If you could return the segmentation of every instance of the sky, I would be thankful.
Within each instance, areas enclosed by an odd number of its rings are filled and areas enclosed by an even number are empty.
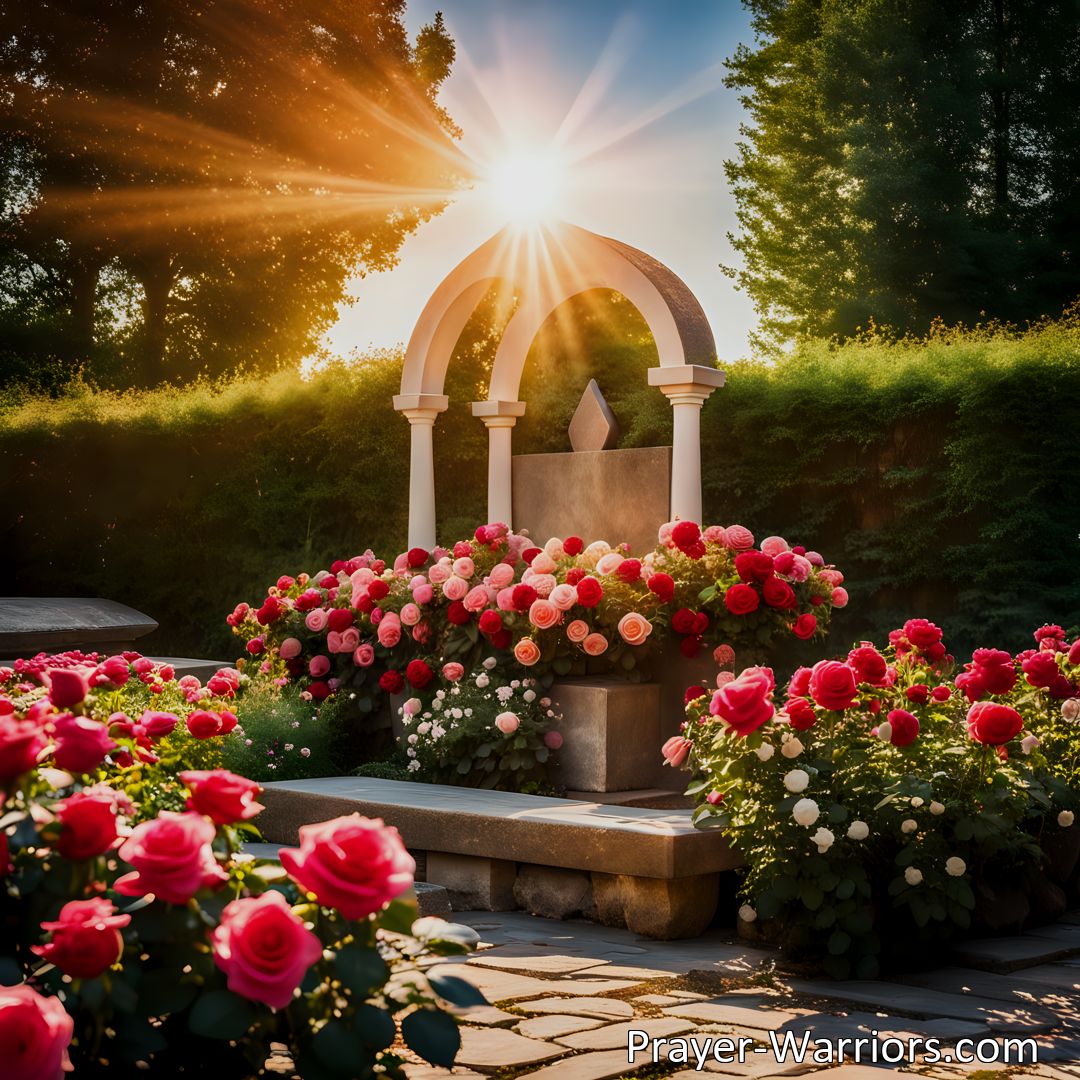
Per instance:
[[[396,268],[353,281],[349,290],[356,302],[343,308],[325,343],[336,355],[405,343],[429,295],[458,262],[506,224],[516,199],[499,197],[522,178],[550,172],[556,193],[547,213],[640,248],[667,264],[696,294],[711,322],[721,362],[747,354],[747,335],[756,321],[749,301],[720,270],[720,264],[736,261],[726,234],[736,228],[735,205],[723,173],[723,160],[733,156],[743,113],[735,91],[723,88],[723,60],[752,38],[748,17],[738,0],[408,0],[406,22],[413,35],[441,9],[457,48],[457,60],[439,98],[464,133],[459,145],[493,178],[467,191],[405,242]]]

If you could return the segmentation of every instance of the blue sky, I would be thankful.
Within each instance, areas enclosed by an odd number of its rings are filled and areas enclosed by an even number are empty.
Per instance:
[[[748,301],[721,272],[718,264],[733,259],[726,233],[735,227],[734,206],[723,172],[723,160],[733,155],[742,113],[735,92],[722,87],[722,61],[751,36],[748,17],[738,0],[442,0],[409,0],[406,19],[413,33],[441,9],[458,48],[458,60],[440,98],[463,130],[462,147],[477,160],[495,165],[509,154],[542,151],[554,144],[565,161],[565,179],[555,209],[559,217],[642,248],[668,264],[695,291],[712,324],[722,362],[744,355],[754,316]],[[425,302],[445,273],[503,224],[505,213],[483,185],[463,196],[405,243],[398,268],[353,283],[354,305],[345,308],[327,340],[334,353],[405,342]]]

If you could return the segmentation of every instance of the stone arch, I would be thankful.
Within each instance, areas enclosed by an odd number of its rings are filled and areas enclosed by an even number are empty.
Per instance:
[[[448,362],[465,323],[490,285],[499,279],[512,286],[519,305],[505,328],[495,357],[487,401],[472,403],[473,412],[489,430],[488,519],[511,522],[511,430],[526,406],[517,397],[526,356],[545,319],[564,301],[594,288],[617,290],[642,313],[657,346],[660,367],[649,370],[649,382],[667,394],[675,410],[671,508],[672,516],[701,519],[699,412],[703,402],[724,377],[715,367],[716,353],[712,332],[701,306],[684,282],[658,260],[632,247],[575,226],[560,223],[530,234],[502,230],[463,260],[442,282],[423,309],[407,347],[401,385],[393,404],[411,423],[409,546],[435,546],[435,505],[432,434],[435,417],[449,406],[443,391]]]

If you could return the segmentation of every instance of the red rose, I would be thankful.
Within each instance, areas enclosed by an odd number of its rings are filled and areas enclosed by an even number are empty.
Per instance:
[[[74,668],[56,668],[46,670],[43,675],[47,686],[49,699],[56,708],[65,709],[78,704],[85,700],[90,688],[88,679],[82,671]]]
[[[695,614],[691,609],[685,608],[681,608],[674,612],[671,619],[671,625],[672,629],[675,633],[683,635],[692,633],[695,619]]]
[[[379,677],[379,686],[385,691],[391,694],[398,694],[404,689],[404,679],[400,672],[390,668]]]
[[[256,616],[259,623],[264,626],[268,625],[277,620],[280,616],[282,612],[282,606],[277,597],[271,596],[266,599],[262,605],[256,612]]]
[[[207,710],[194,710],[186,717],[186,725],[191,735],[198,739],[205,739],[213,737],[221,733],[222,726],[221,718],[217,713]]]
[[[817,628],[817,617],[811,613],[803,613],[797,617],[791,628],[794,635],[801,640],[808,640],[815,632]]]
[[[758,729],[774,715],[775,711],[771,698],[772,681],[764,669],[752,668],[745,671],[735,679],[716,691],[710,704],[709,710],[711,714],[718,716],[738,735],[744,737]]]
[[[74,1023],[59,998],[40,994],[27,983],[0,987],[0,1044],[4,1051],[4,1076],[10,1080],[61,1080],[72,1070],[67,1050],[72,1038]]]
[[[762,587],[762,594],[766,604],[772,608],[781,609],[791,609],[797,605],[797,599],[793,589],[789,584],[776,576],[772,576],[764,580]]]
[[[1063,642],[1065,638],[1065,632],[1060,625],[1052,624],[1045,624],[1034,632],[1034,639],[1041,644],[1044,642]],[[1050,647],[1056,650],[1056,645],[1051,645]]]
[[[224,709],[219,711],[219,715],[221,722],[221,734],[227,734],[235,728],[238,722],[236,715],[229,711]]]
[[[261,654],[265,651],[265,640],[263,636],[259,635],[251,639],[247,642],[245,647],[247,652],[253,656],[257,656]]]
[[[658,598],[663,603],[669,603],[673,597],[675,589],[674,579],[666,573],[660,572],[651,575],[647,581],[647,586]]]
[[[352,611],[346,608],[334,608],[328,614],[327,626],[329,630],[339,633],[354,625],[354,616]]]
[[[916,704],[925,704],[929,698],[929,686],[920,683],[913,685],[905,690],[905,695],[908,700]]]
[[[472,620],[472,614],[465,606],[463,602],[459,600],[455,600],[448,606],[447,613],[447,617],[449,622],[454,625],[461,626],[467,624]]]
[[[807,730],[813,727],[817,721],[816,713],[811,703],[803,697],[788,698],[783,710],[791,727],[797,730]]]
[[[623,582],[631,583],[640,579],[641,575],[642,565],[640,561],[636,559],[628,558],[622,561],[616,571],[616,576],[620,578]]]
[[[746,584],[736,583],[727,589],[724,599],[727,610],[734,615],[746,615],[756,610],[759,606],[759,596],[752,586]]]
[[[481,632],[488,636],[492,636],[502,630],[503,626],[503,621],[501,615],[497,611],[488,609],[481,613],[478,624]]]
[[[898,747],[903,747],[911,744],[919,734],[920,727],[918,719],[910,712],[900,709],[889,711],[887,720],[891,727],[890,743]]]
[[[536,599],[538,595],[535,588],[527,584],[519,584],[513,587],[511,594],[511,600],[514,610],[518,612],[527,612]]]
[[[707,691],[705,687],[699,685],[695,685],[687,688],[684,694],[684,704],[689,704],[690,702],[706,695]]]
[[[942,630],[934,624],[923,618],[909,620],[904,624],[903,634],[911,645],[921,650],[925,650],[941,641],[942,635]]]
[[[870,644],[864,644],[849,652],[848,663],[855,671],[859,682],[866,683],[875,686],[885,685],[888,669],[887,662],[880,652]]]
[[[428,560],[429,552],[422,548],[416,547],[410,549],[407,554],[407,562],[410,567],[415,569],[423,566]]]
[[[311,681],[306,688],[306,692],[310,695],[313,700],[320,702],[330,696],[333,691],[327,682],[320,679]]]
[[[302,826],[299,830],[300,848],[282,848],[279,853],[281,864],[302,889],[315,895],[320,904],[338,910],[346,919],[359,920],[378,911],[412,885],[415,863],[405,848],[396,829],[387,826],[379,819],[369,819],[354,814],[318,824]]]
[[[984,693],[997,694],[1004,694],[1013,689],[1017,679],[1016,669],[1011,654],[1002,650],[985,648],[976,650],[973,654],[970,669],[981,685]]]
[[[805,697],[809,692],[810,681],[812,674],[810,667],[800,667],[794,672],[788,685],[788,692],[789,696]]]
[[[582,581],[587,575],[585,570],[580,567],[572,567],[566,572],[565,579],[566,584],[572,585],[576,585]]]
[[[1023,719],[1017,711],[1007,706],[987,701],[973,703],[969,709],[967,719],[969,734],[972,739],[985,745],[999,746],[1008,742],[1018,734],[1023,726]]]
[[[829,711],[843,711],[852,705],[858,694],[858,690],[854,671],[847,665],[837,661],[826,660],[817,662],[812,668],[809,686],[810,695],[818,706]]]
[[[490,644],[494,649],[501,650],[509,648],[512,640],[512,636],[509,629],[505,628],[490,637]]]
[[[224,908],[219,923],[212,936],[215,963],[227,976],[228,989],[234,993],[277,1009],[286,1008],[310,967],[322,956],[322,945],[317,936],[308,930],[280,892],[268,891],[258,896],[234,900]]]
[[[522,551],[521,556],[522,559],[526,565],[531,565],[532,561],[540,554],[542,553],[542,549],[535,546],[530,546]]]
[[[157,818],[136,826],[131,835],[121,846],[118,853],[122,859],[135,867],[135,871],[119,878],[114,885],[115,890],[124,896],[141,896],[152,892],[161,901],[172,904],[185,904],[203,887],[218,885],[228,880],[228,876],[215,860],[212,847],[216,828],[200,814],[162,811]]]
[[[0,783],[6,783],[31,770],[35,767],[38,755],[47,743],[47,738],[37,722],[27,718],[20,719],[10,712],[0,713]]]
[[[563,551],[568,556],[574,557],[581,553],[584,549],[584,544],[582,539],[576,536],[569,536],[563,542]]]
[[[108,851],[118,838],[117,823],[117,806],[115,797],[99,790],[85,789],[56,804],[54,811],[61,828],[56,848],[64,858],[79,861],[95,857]]]
[[[1058,667],[1055,653],[1047,651],[1048,652],[1037,652],[1022,662],[1022,668],[1028,684],[1036,688],[1048,688],[1057,680],[1061,673]]]
[[[685,521],[679,521],[674,526],[671,533],[671,540],[677,548],[687,554],[691,554],[701,542],[701,534],[699,526],[695,522]]]
[[[122,656],[115,655],[109,657],[98,666],[92,679],[93,685],[100,685],[102,680],[111,684],[115,687],[119,687],[125,684],[130,678],[129,662]]]
[[[32,945],[32,951],[73,978],[88,979],[96,978],[119,960],[124,945],[119,930],[130,923],[132,917],[127,914],[119,915],[110,901],[101,897],[87,900],[67,902],[62,908],[57,921],[41,923],[42,929],[51,933],[51,941],[44,945]]]
[[[764,582],[774,575],[772,558],[759,551],[744,551],[735,556],[735,568],[742,582]]]
[[[600,582],[593,576],[585,576],[577,584],[578,604],[586,608],[593,608],[599,603],[603,595],[603,588]]]
[[[110,751],[116,749],[117,744],[110,738],[105,724],[85,717],[77,717],[70,714],[62,714],[53,720],[56,742],[54,761],[58,767],[73,773],[85,773],[97,768]]]
[[[795,553],[790,550],[779,553],[773,557],[773,568],[776,573],[784,575],[788,575],[794,567]]]
[[[701,637],[691,635],[682,638],[679,646],[681,654],[688,659],[692,659],[699,655],[701,648]]]
[[[1070,665],[1080,665],[1080,639],[1077,639],[1070,648],[1068,654],[1068,661]]]
[[[320,591],[315,588],[309,588],[302,593],[294,602],[294,609],[299,612],[307,612],[321,605],[322,601],[322,597]]]
[[[405,675],[407,680],[412,687],[419,690],[427,686],[434,677],[434,670],[422,659],[414,659],[407,664]]]
[[[261,790],[257,783],[223,769],[208,770],[188,770],[180,773],[180,779],[192,793],[187,804],[188,808],[206,816],[219,825],[232,824],[251,819],[265,808],[254,800]]]
[[[942,702],[949,700],[951,696],[951,691],[948,686],[940,685],[933,688],[930,695],[933,701]]]
[[[368,598],[376,602],[386,597],[389,592],[389,584],[381,579],[376,579],[368,583],[367,590]]]

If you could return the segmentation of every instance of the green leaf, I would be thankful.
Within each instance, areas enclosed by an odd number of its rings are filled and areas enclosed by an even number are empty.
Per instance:
[[[487,999],[475,986],[456,976],[440,974],[436,971],[429,971],[428,980],[435,993],[452,1004],[461,1007],[487,1004]]]
[[[23,977],[21,969],[18,963],[12,957],[2,957],[0,960],[0,986],[13,986],[23,982]]]
[[[435,1009],[421,1008],[407,1015],[402,1022],[402,1035],[408,1047],[430,1064],[448,1068],[452,1066],[460,1046],[460,1035],[457,1023],[451,1015]]]
[[[337,954],[334,961],[337,972],[343,984],[353,993],[362,997],[367,997],[373,989],[384,984],[389,974],[388,966],[375,948],[364,948],[354,944],[343,947]]]
[[[162,1016],[181,1011],[189,1006],[197,994],[197,987],[190,983],[182,982],[180,974],[174,971],[153,971],[144,975],[139,987],[137,1009],[142,1016]]]
[[[365,1044],[376,1052],[386,1049],[392,1045],[396,1037],[396,1031],[393,1018],[388,1011],[371,1004],[362,1004],[356,1011],[352,1024],[354,1031]]]
[[[831,956],[840,956],[845,954],[851,945],[851,936],[842,930],[836,930],[831,935],[828,942],[828,951]]]
[[[234,1040],[241,1038],[257,1019],[257,1012],[253,1003],[227,990],[212,990],[199,997],[192,1008],[189,1018],[189,1027],[196,1034],[215,1039]]]
[[[379,925],[385,930],[396,933],[407,934],[411,932],[412,925],[418,917],[415,899],[403,899],[399,898],[391,902],[385,910],[379,917]]]
[[[312,1043],[315,1054],[323,1064],[333,1069],[353,1075],[359,1075],[358,1065],[368,1056],[365,1047],[358,1034],[342,1021],[334,1019],[325,1025],[315,1036]]]

